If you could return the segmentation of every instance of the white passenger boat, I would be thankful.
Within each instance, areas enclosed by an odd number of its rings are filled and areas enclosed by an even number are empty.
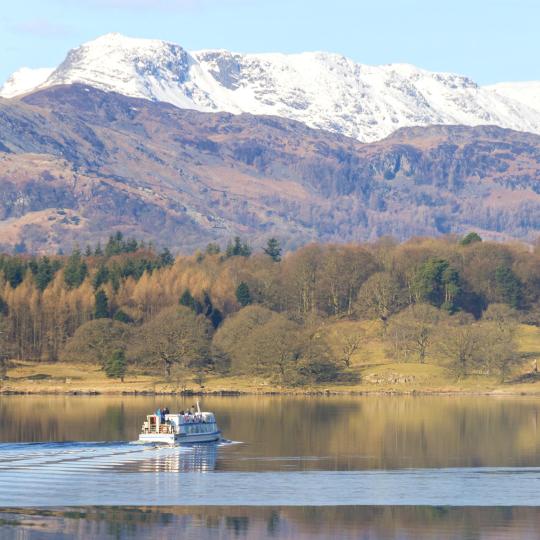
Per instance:
[[[147,416],[147,420],[143,423],[142,430],[139,436],[139,442],[173,444],[194,443],[198,443],[218,441],[221,437],[221,433],[218,428],[214,414],[211,412],[201,412],[197,402],[197,412],[190,411],[173,414],[152,414]]]

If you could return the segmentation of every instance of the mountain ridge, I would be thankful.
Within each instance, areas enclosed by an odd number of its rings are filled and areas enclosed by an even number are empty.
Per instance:
[[[62,84],[83,83],[105,91],[114,91],[127,96],[171,103],[177,107],[207,112],[250,113],[260,115],[271,115],[301,121],[310,127],[339,133],[367,142],[381,140],[400,127],[437,124],[493,125],[540,134],[540,110],[499,91],[483,88],[467,77],[448,73],[433,73],[408,64],[393,64],[378,66],[359,64],[339,54],[319,52],[286,55],[281,53],[243,54],[220,50],[189,51],[171,42],[130,38],[114,33],[105,35],[70,51],[63,62],[41,81],[48,71],[41,71],[36,86],[29,85],[30,75],[16,75],[0,90],[0,96],[13,97],[41,88]]]
[[[484,238],[535,240],[540,229],[540,136],[493,127],[438,126],[403,128],[384,140],[368,144],[337,134],[310,128],[300,122],[277,117],[224,113],[205,113],[102,91],[86,85],[74,84],[47,88],[15,100],[0,99],[0,237],[5,250],[24,240],[30,251],[49,251],[106,238],[113,229],[187,252],[214,240],[223,244],[236,234],[244,237],[257,246],[270,236],[279,237],[287,249],[311,241],[352,242],[392,235],[401,240],[420,235],[461,234],[476,229]]]

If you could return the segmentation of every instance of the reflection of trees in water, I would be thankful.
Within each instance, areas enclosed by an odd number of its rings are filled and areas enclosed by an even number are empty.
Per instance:
[[[529,398],[433,397],[386,396],[382,397],[371,396],[354,398],[316,398],[268,400],[264,405],[255,404],[238,413],[240,417],[228,434],[231,438],[251,443],[244,451],[270,457],[307,456],[326,457],[324,461],[307,463],[297,462],[298,468],[336,468],[341,469],[466,466],[536,465],[540,456],[540,437],[535,425],[540,402]],[[218,465],[223,469],[240,468],[254,470],[261,467],[279,468],[284,465],[278,461],[262,463],[256,460],[235,461],[231,460]]]
[[[276,538],[300,539],[404,538],[423,540],[435,538],[459,539],[464,538],[532,538],[540,525],[540,508],[507,508],[399,507],[384,507],[179,507],[137,508],[108,507],[84,508],[74,511],[27,509],[0,512],[0,536],[9,528],[1,526],[2,520],[22,523],[17,537],[32,538],[32,531],[38,529],[48,534],[71,535],[81,540],[93,538],[119,538],[168,540],[182,537],[263,539]]]
[[[249,517],[245,516],[225,516],[225,522],[227,530],[234,532],[235,535],[238,536],[247,534],[249,527]]]
[[[56,440],[59,435],[59,421],[58,417],[54,416],[43,417],[39,409],[35,409],[34,414],[20,414],[20,411],[16,408],[11,407],[8,399],[0,399],[0,440],[12,442],[28,442],[51,441]]]
[[[103,435],[106,440],[110,438],[118,440],[125,440],[126,436],[126,415],[124,403],[123,402],[116,406],[108,406],[105,412],[103,426]]]
[[[517,398],[374,396],[352,397],[304,397],[284,396],[212,397],[202,398],[202,407],[215,412],[225,438],[248,443],[221,451],[217,468],[223,470],[311,469],[315,468],[338,469],[467,466],[537,465],[540,455],[540,435],[537,421],[540,402],[534,398]],[[91,440],[133,440],[137,438],[141,424],[147,414],[162,406],[175,410],[185,409],[193,404],[194,398],[154,396],[150,397],[104,396],[89,397],[39,396],[0,396],[0,439],[4,441]]]

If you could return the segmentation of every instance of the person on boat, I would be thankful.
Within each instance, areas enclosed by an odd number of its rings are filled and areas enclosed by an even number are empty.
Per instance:
[[[170,414],[170,412],[168,408],[169,407],[165,407],[163,410],[164,415],[166,415]]]

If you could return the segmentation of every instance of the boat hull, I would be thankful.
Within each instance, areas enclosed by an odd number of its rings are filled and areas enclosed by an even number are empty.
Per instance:
[[[165,433],[155,434],[157,433],[149,434],[139,434],[139,442],[165,444],[188,444],[212,442],[220,441],[221,435],[221,431],[218,431],[210,433],[186,434],[169,434]]]

